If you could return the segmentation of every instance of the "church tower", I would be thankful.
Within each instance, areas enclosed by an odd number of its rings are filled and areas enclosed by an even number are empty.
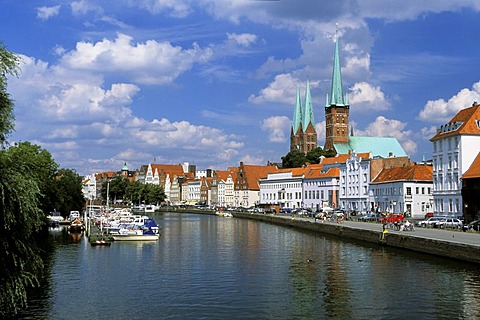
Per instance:
[[[336,34],[335,41],[335,47],[333,68],[330,97],[327,92],[325,109],[326,131],[324,150],[335,150],[334,143],[349,143],[349,108],[348,95],[344,95],[341,76],[341,68],[340,66],[338,38]]]
[[[302,109],[302,105],[300,95],[300,91],[297,85],[296,98],[296,103],[294,111],[293,120],[291,131],[290,140],[290,151],[299,150],[303,150],[303,128],[302,124],[303,120]]]
[[[304,148],[303,152],[306,153],[313,149],[317,148],[317,133],[315,127],[313,108],[311,98],[308,79],[307,83],[305,95],[305,112],[303,125],[304,131],[303,137],[305,142],[303,142]]]
[[[317,148],[317,133],[315,127],[314,115],[309,85],[308,80],[305,93],[305,104],[303,109],[299,89],[297,86],[296,101],[294,112],[290,138],[290,151],[297,150],[306,153],[311,150]]]

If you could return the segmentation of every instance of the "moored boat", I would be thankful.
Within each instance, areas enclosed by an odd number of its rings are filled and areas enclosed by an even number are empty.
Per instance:
[[[112,238],[116,241],[155,241],[159,239],[159,234],[154,232],[151,228],[148,228],[144,226],[130,226],[132,227],[120,229],[117,234],[111,234]]]
[[[80,219],[76,218],[74,220],[70,222],[69,229],[70,232],[72,233],[76,233],[84,231],[85,227],[83,223]]]
[[[98,240],[94,240],[90,241],[91,246],[110,246],[111,244],[111,240],[101,239],[96,239]]]

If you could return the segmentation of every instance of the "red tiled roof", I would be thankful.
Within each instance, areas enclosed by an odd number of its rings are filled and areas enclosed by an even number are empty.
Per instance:
[[[155,174],[155,170],[158,170],[159,175],[162,171],[166,174],[169,174],[172,179],[173,175],[180,176],[184,176],[184,173],[182,165],[178,164],[179,165],[158,164],[151,164],[153,174],[154,172]]]
[[[227,180],[229,175],[233,177],[231,178],[234,178],[234,173],[230,171],[226,171],[216,170],[217,177],[217,181],[221,181],[221,180],[225,181]]]
[[[478,122],[480,119],[480,105],[477,104],[465,109],[460,110],[447,124],[456,123],[462,123],[457,129],[445,132],[440,131],[435,134],[430,140],[431,141],[437,140],[443,138],[462,134],[467,135],[471,134],[480,135],[480,128]]]
[[[271,166],[249,165],[243,165],[243,170],[248,186],[247,185],[248,190],[260,190],[259,183],[259,179],[263,177],[267,177],[268,173],[278,172],[278,168],[275,166]]]
[[[476,178],[480,178],[480,152],[476,157],[467,171],[463,174],[462,179]]]
[[[433,182],[433,167],[428,165],[419,165],[415,164],[410,166],[403,167],[387,168],[383,169],[378,175],[372,182],[372,184],[379,183],[391,182],[396,181],[418,181]]]

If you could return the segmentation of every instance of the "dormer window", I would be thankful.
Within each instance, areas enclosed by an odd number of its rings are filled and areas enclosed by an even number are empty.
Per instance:
[[[480,129],[480,120],[477,119],[475,120],[477,127],[478,128]]]

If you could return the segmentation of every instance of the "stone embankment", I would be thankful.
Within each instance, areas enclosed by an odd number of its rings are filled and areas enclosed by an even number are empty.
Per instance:
[[[240,218],[252,219],[284,226],[308,230],[330,235],[375,243],[386,246],[405,249],[423,253],[430,254],[476,263],[480,263],[480,234],[467,233],[459,231],[424,229],[418,228],[414,231],[389,231],[384,233],[382,229],[382,225],[377,223],[366,223],[349,221],[345,221],[341,223],[333,222],[323,222],[309,218],[303,218],[288,216],[280,216],[268,214],[260,214],[240,212],[233,212],[233,217]]]

